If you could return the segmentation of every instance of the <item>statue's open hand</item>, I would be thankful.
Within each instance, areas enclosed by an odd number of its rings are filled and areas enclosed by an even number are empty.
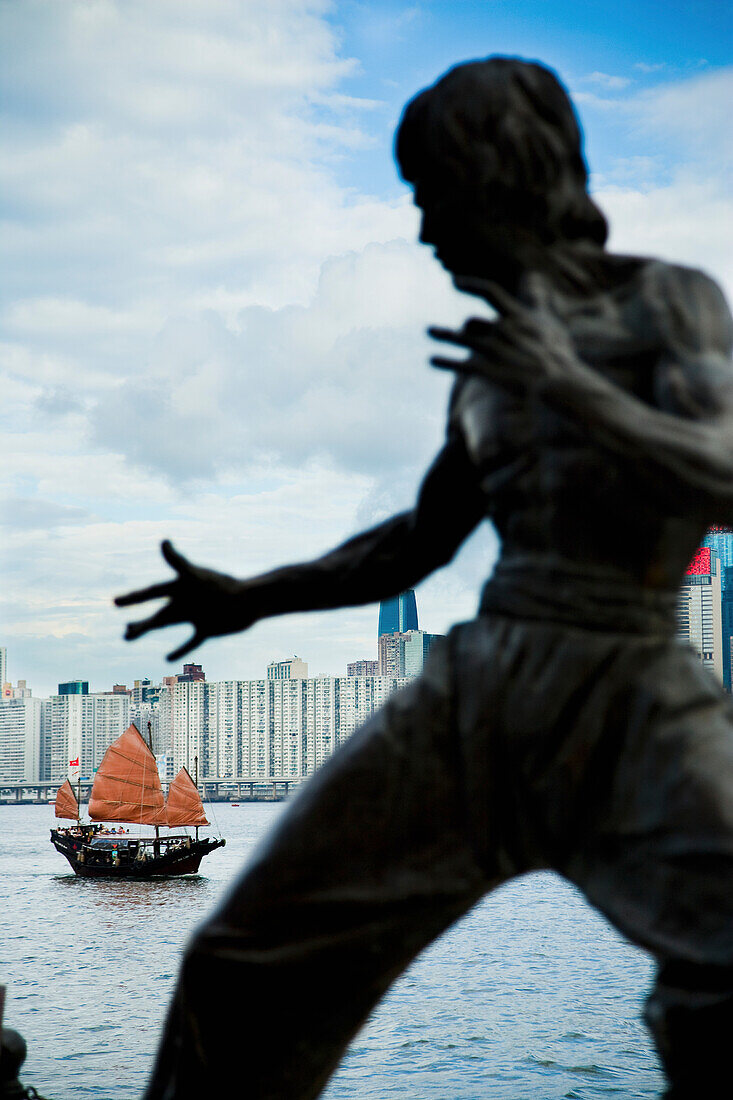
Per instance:
[[[120,608],[157,599],[167,598],[167,603],[150,617],[127,624],[125,640],[134,640],[153,630],[184,622],[191,622],[194,632],[190,639],[168,655],[168,660],[177,660],[190,652],[210,637],[231,633],[244,629],[257,619],[257,614],[242,612],[242,582],[230,576],[194,565],[174,549],[167,539],[160,546],[165,561],[178,573],[174,579],[125,594],[116,598],[114,602]]]
[[[467,349],[471,353],[464,361],[435,356],[431,361],[437,367],[464,374],[480,376],[511,390],[524,391],[541,382],[560,377],[568,378],[577,364],[577,356],[566,326],[551,308],[549,286],[541,275],[533,272],[525,281],[521,302],[503,288],[488,280],[455,279],[459,288],[485,298],[500,313],[497,320],[471,318],[459,331],[443,328],[430,328],[428,333],[435,338]]]

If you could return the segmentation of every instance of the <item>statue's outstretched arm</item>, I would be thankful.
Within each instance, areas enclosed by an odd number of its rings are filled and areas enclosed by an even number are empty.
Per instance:
[[[244,581],[195,565],[178,553],[167,540],[162,545],[163,556],[178,574],[174,579],[120,596],[114,601],[120,608],[157,599],[167,599],[165,605],[148,618],[128,624],[125,637],[130,641],[153,630],[185,621],[193,624],[194,636],[168,656],[172,661],[181,658],[208,638],[242,631],[264,618],[296,611],[319,610],[369,603],[397,593],[413,585],[450,560],[453,554],[485,514],[485,502],[461,437],[452,433],[425,477],[415,507],[355,537],[319,559],[278,569]]]
[[[483,294],[501,313],[498,321],[470,320],[459,333],[436,328],[432,335],[468,349],[472,354],[463,362],[440,358],[432,360],[436,365],[462,373],[481,375],[509,390],[535,393],[548,406],[568,416],[598,443],[638,463],[639,477],[651,482],[663,495],[679,499],[680,494],[708,518],[724,522],[733,515],[733,365],[730,361],[731,320],[722,296],[713,283],[699,272],[686,272],[695,278],[706,308],[694,340],[677,338],[673,331],[667,334],[655,373],[660,407],[649,405],[587,365],[578,356],[567,329],[548,306],[542,277],[535,278],[530,303],[518,302],[494,284],[482,284]],[[466,288],[478,293],[478,284],[467,281]]]

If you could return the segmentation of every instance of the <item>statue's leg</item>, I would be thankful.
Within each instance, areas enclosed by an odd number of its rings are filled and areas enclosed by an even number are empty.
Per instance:
[[[730,1046],[733,1033],[733,967],[699,965],[686,961],[668,960],[659,967],[655,986],[647,1001],[645,1017],[670,1084],[668,1100],[692,1100],[726,1094],[727,1086],[721,1084],[730,1075]]]
[[[628,938],[651,951],[659,962],[658,977],[644,1013],[670,1084],[669,1097],[678,1100],[721,1095],[717,1082],[730,1074],[730,1041],[733,1034],[733,704],[691,652],[672,645],[645,668],[642,653],[635,682],[625,697],[609,689],[615,713],[624,716],[628,728],[617,731],[617,756],[609,775],[607,799],[597,799],[598,813],[578,848],[560,867]]]
[[[384,992],[421,949],[472,906],[493,883],[476,862],[466,826],[464,782],[453,726],[449,644],[432,654],[423,675],[389,701],[305,786],[223,904],[199,931],[186,952],[147,1100],[181,1099],[235,1095],[254,1100],[306,1100],[319,1094],[351,1039]]]

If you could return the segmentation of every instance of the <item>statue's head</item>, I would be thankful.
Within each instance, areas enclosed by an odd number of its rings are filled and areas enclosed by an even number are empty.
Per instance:
[[[453,274],[497,276],[503,263],[522,265],[522,257],[562,242],[585,240],[603,246],[607,233],[606,221],[587,193],[588,171],[583,157],[581,132],[570,99],[555,75],[542,65],[513,58],[495,57],[458,65],[408,103],[396,134],[396,155],[402,176],[414,186],[416,203],[424,211],[420,240],[434,245],[439,259]]]

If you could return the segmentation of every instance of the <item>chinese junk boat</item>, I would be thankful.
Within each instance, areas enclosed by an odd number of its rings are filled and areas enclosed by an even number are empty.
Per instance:
[[[166,798],[163,793],[154,756],[135,725],[131,725],[107,750],[95,776],[89,803],[90,824],[81,823],[78,800],[68,779],[60,786],[55,803],[56,818],[75,821],[70,827],[51,829],[51,843],[68,860],[76,875],[87,877],[126,878],[148,878],[152,876],[177,876],[197,873],[202,857],[225,844],[225,839],[198,838],[199,827],[209,825],[197,787],[186,769],[182,768],[171,784]],[[142,836],[108,830],[101,825],[108,822],[155,826],[155,836]],[[195,826],[195,839],[183,831],[160,836],[160,827],[179,830]]]

